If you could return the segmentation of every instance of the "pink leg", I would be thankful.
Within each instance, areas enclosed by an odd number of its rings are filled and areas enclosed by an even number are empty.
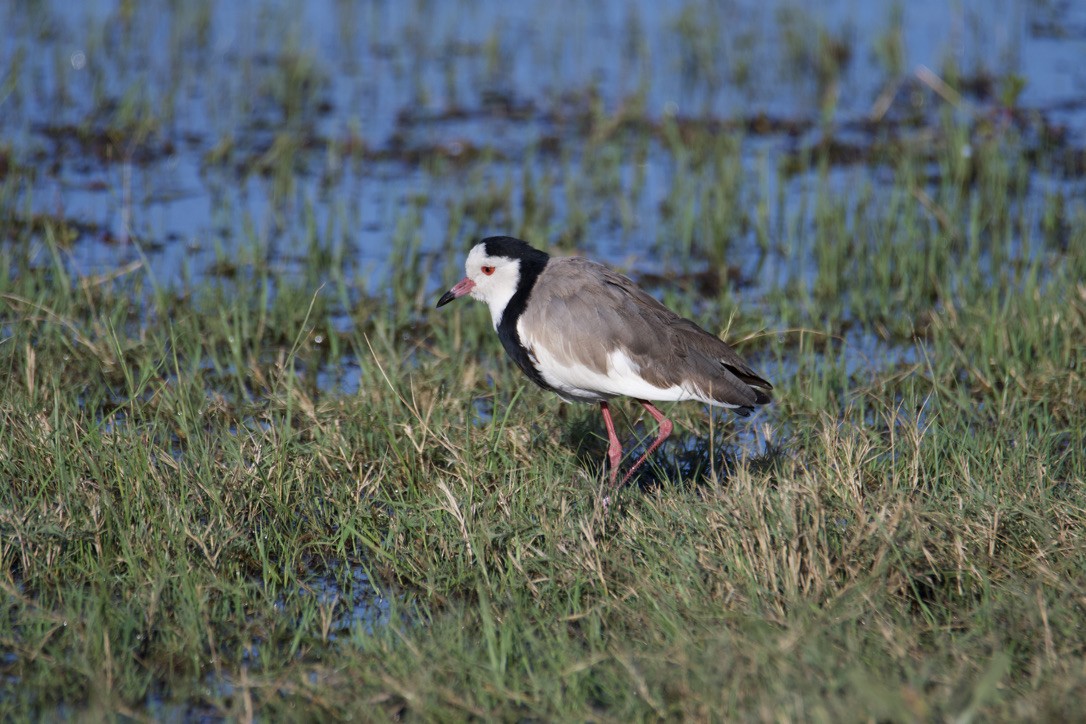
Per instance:
[[[620,443],[618,439],[607,401],[600,401],[600,406],[609,438],[608,456],[611,468],[610,475],[610,482],[613,487],[617,478],[622,451]]]
[[[645,452],[634,464],[626,474],[621,482],[624,486],[637,468],[642,465],[645,461],[664,441],[669,436],[673,429],[673,424],[657,408],[647,401],[638,399],[638,401],[655,419],[659,425],[659,431],[658,436]],[[617,439],[613,437],[613,430],[611,430],[612,438],[617,444]]]

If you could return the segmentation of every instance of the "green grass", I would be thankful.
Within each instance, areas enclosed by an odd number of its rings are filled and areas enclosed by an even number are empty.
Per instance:
[[[0,141],[0,367],[0,718],[173,718],[425,720],[1074,720],[1086,695],[1086,375],[1086,215],[1079,178],[1060,170],[1075,150],[1043,139],[1043,122],[1004,124],[980,111],[882,125],[852,162],[835,156],[833,93],[853,53],[847,31],[797,32],[802,13],[775,17],[789,57],[817,94],[822,142],[757,148],[763,121],[648,116],[642,94],[611,110],[591,91],[537,109],[561,138],[514,155],[483,145],[461,159],[429,147],[401,160],[426,180],[386,216],[392,274],[372,287],[350,257],[356,177],[343,166],[376,163],[362,135],[320,137],[313,117],[332,76],[295,43],[272,61],[244,67],[254,78],[211,78],[222,137],[207,139],[203,167],[219,185],[265,177],[276,231],[223,200],[214,224],[237,230],[208,273],[165,285],[143,258],[96,276],[79,276],[68,256],[85,231],[75,220],[31,212],[26,155]],[[495,224],[553,249],[597,251],[601,226],[624,239],[653,228],[653,257],[622,260],[674,308],[725,334],[776,387],[776,402],[751,420],[735,420],[690,404],[667,407],[678,429],[636,487],[607,491],[601,419],[595,407],[567,405],[531,386],[504,357],[484,306],[465,300],[436,311],[434,279],[455,282],[463,248]],[[123,83],[118,106],[102,86],[75,151],[90,155],[119,135],[154,148],[171,134],[179,82],[143,95]],[[678,16],[669,31],[689,40],[689,81],[710,90],[743,73],[745,94],[759,86],[759,68],[727,70],[695,8]],[[615,404],[623,440],[645,439],[653,430],[632,405]],[[252,139],[234,117],[254,110],[290,128]],[[479,53],[491,75],[506,73],[505,48],[499,33]],[[894,16],[879,44],[888,72],[900,73]],[[646,222],[647,167],[669,186]],[[440,256],[423,240],[437,206],[445,216]],[[309,172],[320,174],[329,204],[300,192]],[[737,63],[753,40],[741,34],[727,50]],[[412,65],[403,77],[426,96],[424,74]],[[207,10],[197,10],[190,30],[206,40]],[[16,80],[1,81],[0,93],[25,93]],[[174,37],[179,68],[188,45]]]
[[[531,389],[503,358],[483,307],[465,302],[437,312],[411,283],[396,292],[400,312],[365,297],[353,305],[351,330],[337,333],[338,291],[273,276],[266,264],[224,286],[207,282],[187,291],[153,289],[139,268],[111,281],[70,278],[47,223],[39,262],[6,246],[0,445],[0,543],[5,717],[64,712],[111,714],[178,710],[219,715],[595,719],[690,718],[1058,718],[1074,715],[1084,693],[1083,572],[1086,565],[1082,345],[1086,332],[1082,209],[1071,204],[1065,249],[1020,259],[986,281],[971,271],[970,246],[951,247],[929,280],[939,293],[898,301],[924,319],[923,331],[884,363],[860,364],[839,330],[858,304],[822,318],[827,331],[760,335],[757,310],[733,316],[730,292],[698,313],[729,331],[777,387],[777,403],[752,422],[714,421],[714,449],[702,444],[697,476],[674,445],[656,458],[655,484],[621,491],[604,507],[598,413]],[[871,243],[905,269],[921,270],[938,246],[938,226],[914,222],[899,190],[846,233],[855,212],[816,214],[795,245],[846,260]],[[809,300],[769,296],[766,316],[812,323],[825,266],[820,266]],[[876,263],[868,272],[837,276],[851,300],[876,303],[888,292]],[[976,216],[997,218],[1006,188],[982,183],[965,190],[962,202]],[[346,394],[317,387],[317,372],[357,364],[359,388]],[[671,408],[684,435],[709,438],[708,418],[696,405]],[[390,609],[387,626],[352,610],[371,595],[357,571],[364,571]],[[863,334],[880,335],[882,316],[855,314]],[[736,432],[753,423],[772,439],[768,447]],[[1002,224],[985,247],[1010,242],[1010,225]],[[405,246],[404,264],[431,264]],[[476,419],[477,400],[493,410],[486,421]],[[867,237],[862,228],[900,230]],[[338,597],[318,594],[334,580]]]

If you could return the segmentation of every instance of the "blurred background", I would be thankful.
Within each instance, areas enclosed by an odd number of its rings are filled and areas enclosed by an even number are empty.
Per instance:
[[[319,279],[333,269],[368,295],[386,292],[390,275],[418,273],[427,291],[452,278],[444,262],[483,233],[518,233],[540,246],[588,253],[647,272],[731,274],[758,300],[775,289],[817,285],[817,194],[829,187],[853,234],[864,235],[862,205],[883,204],[896,189],[916,195],[946,175],[976,176],[977,144],[1023,143],[1039,160],[1026,181],[1030,198],[1081,192],[1086,115],[1086,5],[1061,0],[1007,0],[887,2],[775,0],[505,3],[470,0],[443,2],[102,2],[8,2],[0,10],[0,215],[19,221],[6,232],[35,241],[45,219],[55,221],[65,264],[76,274],[100,274],[143,259],[161,283],[186,284],[203,277],[261,270]],[[901,156],[919,163],[902,183]]]

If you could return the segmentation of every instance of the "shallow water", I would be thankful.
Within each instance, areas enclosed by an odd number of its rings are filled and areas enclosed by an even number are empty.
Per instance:
[[[781,119],[781,131],[757,131],[739,150],[749,172],[820,138],[823,89],[815,63],[820,42],[838,43],[849,58],[834,92],[836,137],[871,143],[867,124],[881,100],[892,99],[884,118],[939,110],[915,80],[916,67],[940,69],[953,60],[966,80],[1017,74],[1027,80],[1018,105],[1041,110],[1079,148],[1086,139],[1086,6],[1019,0],[903,3],[825,2],[812,11],[787,0],[730,3],[664,2],[547,3],[419,2],[408,3],[265,2],[257,3],[41,3],[0,8],[0,66],[6,69],[0,100],[0,135],[13,150],[3,207],[24,218],[58,217],[76,226],[64,253],[77,274],[103,274],[145,257],[157,282],[178,285],[217,273],[263,266],[301,275],[319,253],[372,293],[381,293],[400,262],[391,252],[409,242],[422,254],[464,249],[476,235],[511,231],[522,220],[503,213],[481,214],[478,223],[456,223],[451,212],[492,183],[517,200],[549,173],[560,180],[549,190],[552,230],[569,224],[569,193],[590,199],[588,225],[570,246],[640,272],[674,272],[669,246],[675,227],[661,217],[661,207],[682,171],[654,139],[639,157],[614,159],[619,188],[596,190],[575,183],[583,164],[599,162],[582,129],[586,112],[615,113],[633,103],[652,124],[667,118],[712,120]],[[752,297],[796,270],[766,263],[751,233],[734,238],[728,251],[750,281]],[[816,181],[801,173],[783,191],[786,205]],[[989,113],[993,102],[964,99],[959,114]],[[898,61],[878,56],[888,37],[901,43]],[[845,194],[854,181],[843,167],[835,184]],[[427,285],[436,289],[450,273],[438,268]],[[616,209],[615,190],[629,198],[628,209]],[[759,193],[776,196],[773,177]]]

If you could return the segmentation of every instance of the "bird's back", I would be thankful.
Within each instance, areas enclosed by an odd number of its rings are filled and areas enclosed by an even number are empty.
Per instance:
[[[770,402],[771,385],[757,375],[728,344],[668,309],[627,278],[602,265],[582,258],[552,258],[537,280],[517,327],[522,341],[550,386],[571,399],[603,399],[619,395],[658,400],[698,399],[708,403],[748,410],[753,406]]]

